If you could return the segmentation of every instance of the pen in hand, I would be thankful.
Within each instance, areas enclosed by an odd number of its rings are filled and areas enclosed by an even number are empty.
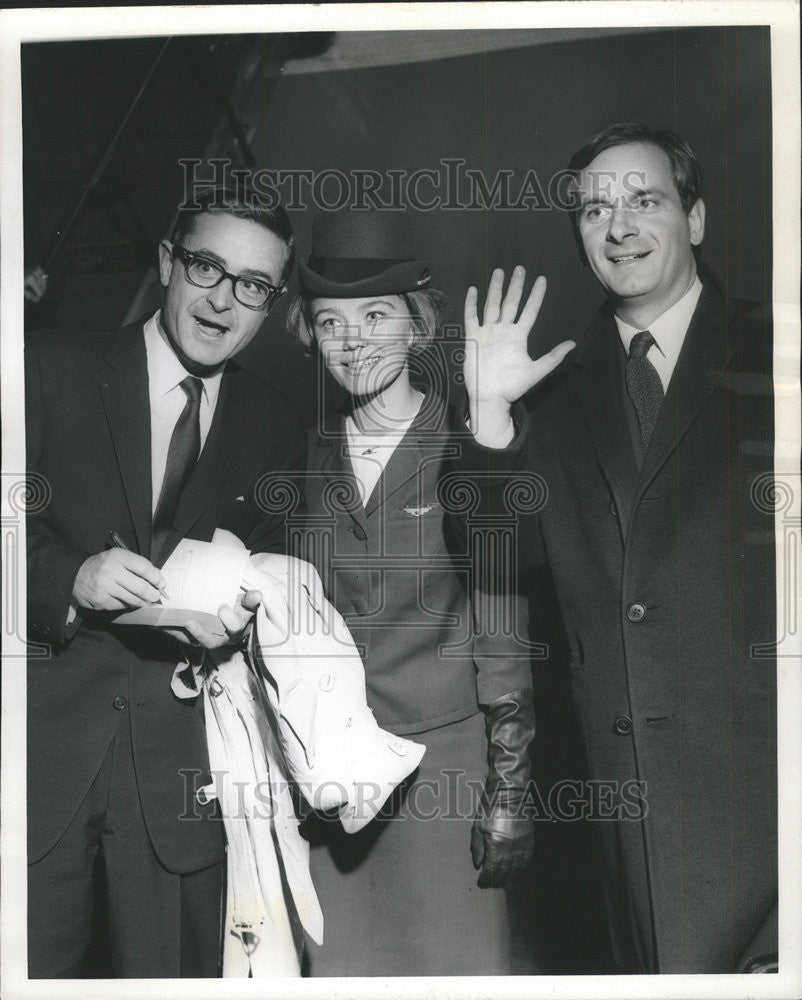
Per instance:
[[[130,550],[121,537],[115,530],[110,530],[109,537],[112,547],[128,551]],[[159,588],[161,594],[164,599],[169,599],[166,589],[162,587],[163,588]]]

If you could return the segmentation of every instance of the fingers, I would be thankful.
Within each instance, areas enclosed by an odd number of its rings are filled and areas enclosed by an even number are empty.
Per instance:
[[[228,635],[222,625],[220,633],[214,632],[201,625],[194,620],[186,621],[185,628],[190,637],[205,648],[210,650],[218,648],[230,641]]]
[[[476,286],[471,286],[468,290],[466,294],[464,309],[464,325],[466,338],[471,336],[475,336],[478,326],[477,303],[478,305],[478,292]]]
[[[518,323],[528,331],[533,327],[536,320],[545,295],[547,284],[546,278],[541,275],[535,281],[525,304]],[[523,280],[520,287],[523,288]]]
[[[248,606],[243,598],[238,598],[234,605],[222,605],[218,611],[218,616],[225,630],[230,641],[237,641],[250,623],[261,600],[261,593],[257,591],[250,591],[245,596],[250,598]],[[253,599],[256,594],[258,599]]]
[[[498,268],[493,271],[488,289],[483,316],[483,325],[498,322],[500,314],[500,309],[504,279],[504,273],[502,269]]]
[[[160,571],[141,555],[125,550],[113,549],[90,557],[79,568],[73,588],[73,595],[81,606],[99,610],[119,610],[125,607],[140,607],[156,603],[160,600],[166,582]]]
[[[501,306],[500,318],[502,322],[513,323],[515,321],[525,282],[526,272],[524,266],[518,265],[513,270],[508,289]]]
[[[261,591],[254,589],[245,592],[242,598],[242,607],[251,614],[254,613],[262,602],[263,598]]]

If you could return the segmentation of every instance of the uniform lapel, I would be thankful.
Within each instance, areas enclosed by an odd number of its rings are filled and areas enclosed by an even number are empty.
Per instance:
[[[623,537],[626,538],[626,531],[638,478],[637,466],[629,435],[623,396],[624,389],[620,375],[620,364],[616,353],[619,348],[617,329],[611,315],[604,308],[591,325],[581,349],[574,363],[580,367],[574,386],[586,416],[590,434],[599,464],[614,498]]]
[[[444,401],[437,395],[430,393],[424,399],[420,409],[403,439],[398,444],[392,454],[367,503],[365,512],[368,518],[415,476],[424,476],[429,463],[440,461],[444,457],[447,444],[446,408]]]
[[[365,513],[360,497],[358,486],[350,461],[347,456],[347,440],[344,413],[334,413],[326,420],[323,430],[318,436],[318,447],[324,451],[319,467],[334,491],[332,498],[338,509],[345,510],[356,523],[367,533]]]
[[[147,359],[142,322],[123,327],[104,359],[107,367],[100,380],[99,386],[128,507],[137,551],[142,554],[149,555],[152,518],[151,484],[150,409],[148,385]],[[123,533],[123,526],[111,525],[109,527]],[[131,545],[133,538],[125,540]]]
[[[712,283],[705,283],[700,299],[691,321],[648,449],[644,457],[639,486],[639,492],[646,488],[687,431],[715,388],[721,381],[737,346],[734,339],[729,340],[727,334],[732,311],[726,298]]]

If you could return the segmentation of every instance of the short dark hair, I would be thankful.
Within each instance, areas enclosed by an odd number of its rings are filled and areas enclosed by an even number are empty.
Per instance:
[[[687,214],[702,194],[702,172],[700,164],[688,143],[672,131],[662,128],[654,130],[640,122],[632,121],[612,124],[588,140],[572,157],[567,169],[575,178],[602,152],[613,147],[635,143],[648,143],[658,146],[668,157],[674,182],[680,197],[683,208]],[[579,206],[573,205],[574,214]]]
[[[693,206],[702,195],[703,180],[701,166],[694,152],[687,142],[667,128],[652,129],[639,121],[614,123],[592,137],[572,156],[567,169],[573,180],[569,189],[571,223],[582,263],[588,264],[578,225],[579,204],[576,199],[576,180],[580,172],[588,166],[599,154],[608,149],[633,143],[649,143],[663,150],[669,160],[671,172],[684,212],[689,213]],[[693,246],[694,255],[699,256],[700,246]]]
[[[253,221],[278,237],[287,246],[288,258],[279,280],[282,285],[289,277],[295,264],[296,249],[296,239],[286,212],[280,204],[266,204],[264,199],[255,191],[241,187],[210,186],[194,193],[191,206],[180,207],[171,238],[172,242],[180,244],[192,231],[196,219],[203,214],[224,214]]]
[[[405,304],[413,323],[414,336],[410,349],[413,354],[425,351],[439,335],[444,325],[447,301],[444,293],[435,289],[423,289],[398,294]],[[315,343],[311,302],[315,296],[307,297],[302,294],[296,294],[291,300],[288,310],[286,323],[288,332],[310,353],[314,353]]]

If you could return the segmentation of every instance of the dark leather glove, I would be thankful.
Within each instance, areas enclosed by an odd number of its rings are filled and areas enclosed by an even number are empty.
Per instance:
[[[503,886],[509,876],[524,869],[532,857],[534,841],[533,822],[525,812],[527,786],[530,776],[529,746],[535,734],[533,691],[528,688],[509,693],[482,707],[488,741],[488,773],[481,802],[471,831],[471,851],[474,867],[481,869],[477,884],[482,888]]]

